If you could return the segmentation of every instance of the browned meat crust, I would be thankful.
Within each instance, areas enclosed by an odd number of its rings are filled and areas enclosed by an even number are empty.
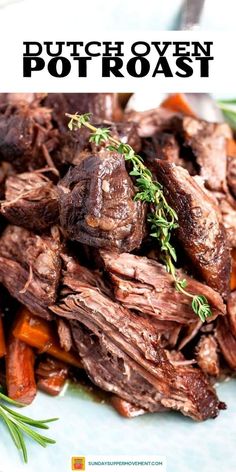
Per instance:
[[[229,292],[229,284],[231,265],[229,246],[225,229],[221,221],[220,215],[213,206],[212,201],[192,177],[188,173],[185,169],[162,161],[156,161],[156,171],[157,179],[163,184],[167,199],[169,203],[175,210],[178,216],[179,224],[177,231],[177,235],[180,242],[187,255],[190,259],[194,268],[199,275],[209,286],[218,291],[225,299]]]
[[[133,200],[135,192],[133,184],[126,170],[123,155],[104,151],[98,155],[92,155],[83,160],[80,165],[70,169],[66,175],[58,184],[59,196],[60,218],[62,227],[69,238],[94,247],[105,247],[115,249],[119,251],[124,250],[130,251],[140,246],[144,236],[145,226],[145,207],[142,202]]]

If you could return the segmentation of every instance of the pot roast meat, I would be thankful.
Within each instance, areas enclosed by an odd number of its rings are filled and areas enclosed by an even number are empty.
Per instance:
[[[235,337],[236,339],[236,291],[232,291],[234,292],[231,292],[228,298],[227,305],[227,309],[229,325],[230,325],[230,330]]]
[[[70,164],[79,165],[82,160],[93,153],[98,151],[99,147],[89,141],[91,131],[84,127],[80,128],[82,129],[71,131],[67,130],[67,131],[60,133],[59,144],[56,150],[52,155],[54,161],[57,167]],[[115,138],[126,144],[126,143],[133,147],[136,152],[139,152],[141,148],[141,141],[137,131],[137,124],[130,122],[120,122],[116,123],[106,122],[105,123],[95,124],[93,125],[99,128],[105,127],[109,127],[111,135]]]
[[[0,200],[4,200],[5,196],[5,185],[6,179],[10,176],[14,174],[14,170],[12,166],[9,162],[3,161],[1,161],[0,164]]]
[[[139,136],[142,138],[147,138],[151,137],[157,133],[162,132],[173,132],[173,124],[177,118],[182,116],[177,113],[172,111],[165,108],[156,108],[151,110],[143,111],[129,111],[125,113],[125,118],[129,121],[137,123]]]
[[[20,107],[24,106],[37,107],[41,105],[41,103],[46,96],[48,94],[42,93],[1,93],[0,96],[0,108],[13,107]]]
[[[142,139],[142,154],[148,163],[148,167],[152,169],[152,163],[157,159],[164,160],[173,163],[181,165],[182,161],[180,157],[180,148],[178,143],[174,135],[175,134],[164,132],[158,132],[151,137]]]
[[[200,339],[196,348],[196,359],[199,366],[205,374],[212,376],[218,376],[220,371],[219,360],[218,350],[218,346],[215,337],[212,335],[203,335]]]
[[[160,403],[161,395],[151,383],[142,373],[142,368],[138,368],[133,360],[108,339],[106,335],[96,336],[93,331],[89,330],[87,327],[76,321],[71,322],[72,331],[76,346],[81,356],[83,366],[92,382],[103,390],[114,393],[129,403],[133,403],[136,408],[145,410],[151,412],[159,411],[165,408]]]
[[[181,293],[177,292],[174,286],[172,276],[168,273],[163,265],[151,259],[126,253],[118,254],[101,250],[101,257],[104,263],[105,270],[109,273],[114,287],[114,291],[116,299],[129,309],[135,310],[149,315],[159,320],[172,321],[182,324],[189,324],[196,323],[196,315],[193,311],[188,297]],[[187,276],[180,271],[177,271],[178,277],[187,279],[188,289],[191,293],[204,295],[208,300],[212,308],[213,317],[209,318],[210,321],[219,314],[225,314],[226,310],[221,297],[218,293],[209,287]]]
[[[24,106],[13,107],[8,110],[4,114],[0,115],[0,155],[2,159],[11,163],[18,172],[37,169],[51,163],[50,158],[50,152],[57,146],[57,130],[52,129],[51,116],[51,111],[45,107],[30,107],[26,102]]]
[[[2,203],[1,208],[2,213],[12,224],[22,226],[30,230],[42,232],[53,225],[57,224],[59,216],[58,200],[57,189],[47,177],[41,173],[33,172],[25,172],[27,173],[13,175],[7,178],[5,185],[5,202]]]
[[[230,190],[234,197],[236,198],[236,158],[235,156],[233,157],[228,156],[227,163],[227,182]]]
[[[216,337],[222,353],[226,361],[230,367],[231,369],[236,370],[236,337],[232,331],[228,316],[223,318],[225,319],[219,320],[218,318],[217,322]]]
[[[72,289],[76,291],[78,287],[84,286],[85,287],[90,288],[91,286],[96,288],[100,292],[101,292],[111,298],[113,294],[109,287],[105,282],[102,275],[98,269],[92,271],[80,264],[78,260],[73,256],[69,255],[64,251],[61,255],[63,262],[63,271],[62,269],[64,284],[68,286]]]
[[[155,162],[157,179],[164,187],[165,194],[168,202],[178,215],[179,225],[176,233],[181,244],[185,252],[191,261],[196,272],[207,284],[226,298],[229,292],[229,282],[230,278],[231,262],[228,242],[225,229],[221,221],[221,216],[216,210],[211,200],[203,190],[184,168],[159,160]]]
[[[235,248],[236,246],[236,203],[231,197],[230,199],[228,195],[224,195],[219,197],[218,201],[223,223],[227,234],[227,238],[230,246],[231,248]]]
[[[50,319],[51,315],[46,307],[56,302],[57,290],[59,282],[61,266],[61,257],[60,259],[61,246],[56,228],[52,232],[52,236],[39,236],[23,228],[9,225],[3,233],[0,239],[0,280],[14,298],[15,298],[28,308],[33,314]]]
[[[45,106],[52,109],[52,115],[53,121],[60,131],[64,131],[68,129],[68,117],[65,116],[65,113],[75,114],[76,113],[81,114],[90,113],[97,118],[110,121],[118,121],[122,119],[123,114],[118,101],[118,94],[114,93],[49,93],[44,102]]]
[[[135,194],[134,186],[126,170],[123,155],[106,151],[102,151],[98,154],[90,156],[83,160],[79,166],[71,167],[66,175],[58,184],[59,196],[60,219],[61,225],[68,238],[90,246],[101,248],[103,247],[115,249],[119,251],[131,251],[141,245],[145,230],[145,205],[139,201],[135,202],[133,198]]]
[[[227,164],[226,143],[226,139],[231,137],[231,132],[229,126],[224,123],[212,123],[187,116],[180,117],[182,118],[177,118],[176,123],[184,140],[184,145],[190,148],[196,160],[196,162],[199,167],[199,174],[204,178],[207,189],[208,188],[215,191],[221,191],[226,189],[226,170]]]
[[[67,321],[62,318],[59,318],[55,321],[57,321],[57,330],[61,347],[67,352],[71,350],[73,342],[72,339],[71,330],[69,325]]]
[[[93,382],[103,389],[113,393],[143,409],[150,411],[160,411],[160,406],[180,410],[184,414],[198,420],[202,420],[217,416],[219,410],[225,406],[217,400],[215,392],[202,372],[197,368],[187,365],[176,366],[169,361],[165,352],[159,345],[155,328],[148,319],[144,319],[121,306],[110,299],[93,287],[89,288],[79,284],[75,292],[64,279],[60,298],[56,305],[50,307],[54,314],[67,318],[70,322],[75,345],[81,357],[84,368]]]

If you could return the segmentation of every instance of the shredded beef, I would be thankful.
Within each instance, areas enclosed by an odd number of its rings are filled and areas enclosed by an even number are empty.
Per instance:
[[[52,318],[47,307],[55,302],[57,297],[57,290],[60,276],[61,262],[60,254],[61,250],[61,245],[56,231],[53,231],[53,236],[39,236],[25,229],[15,226],[8,226],[0,238],[0,280],[14,298],[18,300],[27,307],[30,311],[36,315],[48,318]]]
[[[59,216],[58,200],[57,189],[50,180],[41,173],[37,172],[28,172],[26,173],[13,175],[7,178],[5,185],[5,202],[2,203],[1,208],[2,214],[13,224],[21,226],[34,231],[43,231],[47,229],[51,226],[57,224]]]
[[[51,117],[51,113],[49,109],[45,107],[31,107],[24,105],[8,110],[0,116],[0,155],[3,160],[11,162],[14,167],[18,172],[22,172],[26,170],[30,171],[47,165],[51,166],[50,153],[56,146],[57,142],[57,130],[52,129]]]
[[[105,269],[110,275],[114,288],[116,299],[129,309],[137,310],[141,313],[145,313],[159,320],[172,321],[183,324],[191,324],[196,322],[196,316],[193,311],[188,297],[181,293],[177,292],[173,284],[172,276],[168,274],[164,266],[157,262],[147,258],[125,253],[121,254],[117,254],[109,252],[101,251],[101,256],[104,262]],[[226,310],[225,306],[219,294],[209,287],[183,274],[187,281],[188,288],[191,293],[205,295],[212,307],[213,318],[220,314],[224,314]],[[178,274],[180,278],[184,278],[180,270]]]
[[[226,139],[231,137],[231,132],[229,127],[225,123],[221,124],[217,123],[211,123],[193,118],[188,116],[184,116],[180,118],[177,118],[174,124],[182,136],[184,141],[184,145],[190,148],[191,151],[196,160],[196,162],[199,167],[199,174],[204,178],[207,188],[217,191],[224,191],[226,187],[226,168],[227,164],[226,145]]]
[[[215,337],[212,335],[205,335],[200,338],[200,340],[196,348],[196,357],[198,364],[202,370],[204,372],[209,375],[214,376],[218,376],[220,371],[219,363],[218,346]]]
[[[160,411],[160,405],[165,407],[180,410],[185,414],[199,420],[215,417],[224,405],[219,402],[213,389],[202,372],[197,368],[186,365],[180,365],[176,366],[169,361],[165,352],[159,345],[155,329],[149,321],[138,316],[114,302],[95,289],[82,286],[78,283],[77,290],[73,289],[67,284],[62,291],[59,302],[50,308],[54,313],[70,320],[74,341],[82,360],[85,369],[92,381],[97,385],[105,390],[112,392],[137,406],[149,411]]]

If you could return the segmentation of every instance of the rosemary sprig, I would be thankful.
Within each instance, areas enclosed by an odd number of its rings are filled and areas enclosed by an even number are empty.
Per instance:
[[[31,437],[32,439],[43,447],[45,447],[49,444],[54,444],[55,441],[39,433],[32,428],[43,429],[49,429],[47,423],[57,420],[59,418],[54,418],[43,420],[35,420],[23,415],[12,409],[7,406],[8,403],[16,407],[23,407],[24,405],[13,400],[8,397],[0,392],[0,419],[4,422],[8,429],[14,443],[17,448],[22,454],[24,462],[27,463],[28,459],[27,450],[25,442],[25,435]]]
[[[136,185],[139,190],[135,196],[135,200],[140,200],[149,203],[151,207],[151,212],[147,218],[151,228],[151,236],[157,239],[160,247],[161,254],[167,270],[172,276],[174,281],[176,290],[184,294],[191,299],[191,305],[193,310],[200,318],[203,323],[212,314],[210,306],[205,296],[201,295],[194,295],[186,290],[187,285],[187,281],[179,279],[177,275],[175,265],[177,258],[175,249],[170,241],[171,239],[172,231],[178,227],[178,217],[174,209],[169,206],[164,195],[162,185],[155,180],[151,172],[145,165],[141,156],[137,155],[131,146],[123,143],[111,136],[109,128],[97,128],[90,123],[91,114],[87,113],[83,115],[75,114],[66,114],[70,119],[68,126],[70,130],[81,128],[83,126],[87,128],[91,131],[90,141],[97,145],[104,144],[108,150],[117,152],[123,155],[125,160],[133,166],[130,175],[135,177]]]

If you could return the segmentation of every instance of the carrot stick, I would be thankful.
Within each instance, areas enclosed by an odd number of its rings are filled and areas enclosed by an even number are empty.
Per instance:
[[[236,251],[234,248],[231,253],[232,257],[232,268],[230,282],[230,290],[232,291],[236,289]]]
[[[6,347],[4,333],[3,329],[3,325],[1,317],[0,318],[0,357],[2,357],[6,355]]]
[[[59,341],[55,333],[55,329],[52,323],[40,318],[33,315],[24,307],[20,312],[17,319],[13,332],[14,336],[24,342],[33,347],[38,348],[41,353],[46,352],[56,358],[74,366],[81,368],[81,362],[78,356],[74,354],[71,351],[67,352],[61,348]]]
[[[161,107],[167,108],[172,110],[178,112],[189,115],[190,116],[196,117],[196,115],[191,107],[187,101],[184,94],[180,93],[175,93],[177,94],[171,94],[161,103]]]
[[[13,336],[11,336],[8,342],[6,360],[6,379],[7,389],[9,397],[15,400],[27,405],[32,402],[36,394],[36,385],[34,373],[34,354],[32,348],[23,342]]]
[[[226,145],[227,151],[227,155],[231,157],[236,157],[236,141],[233,139],[228,139]]]

